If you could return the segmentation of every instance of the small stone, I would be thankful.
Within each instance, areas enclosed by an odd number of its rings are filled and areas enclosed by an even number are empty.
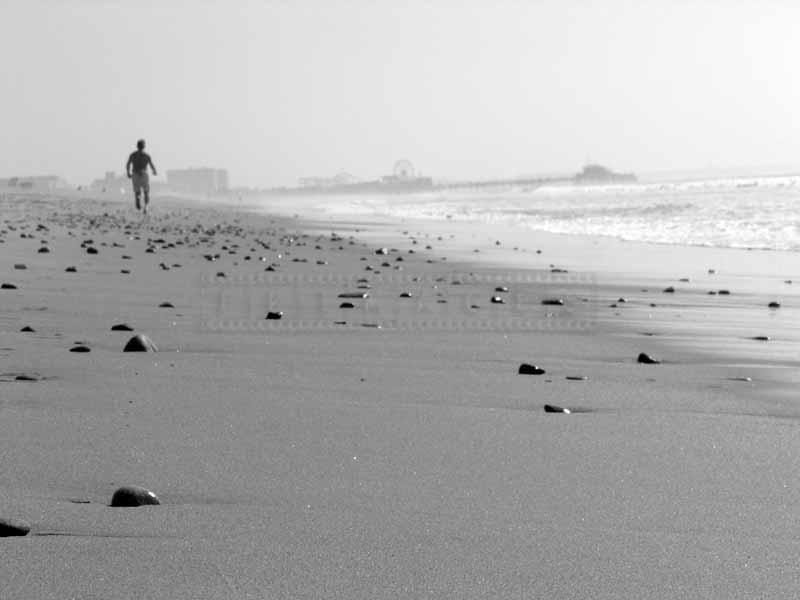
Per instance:
[[[158,348],[157,347],[150,338],[142,334],[138,334],[128,340],[122,352],[157,352]]]
[[[168,302],[163,302],[158,306],[161,308],[174,308],[174,306],[172,303]]]
[[[4,283],[0,285],[0,289],[4,289],[9,290],[17,289],[17,286],[14,284],[8,283]]]
[[[49,253],[50,251],[50,249],[46,246],[42,246],[36,251],[39,253]]]
[[[35,330],[30,326],[25,326],[20,329],[20,332],[35,332]]]
[[[216,273],[216,277],[221,278],[225,278],[226,276],[226,274],[225,273],[220,271]]]
[[[588,376],[566,376],[565,378],[566,380],[579,381],[584,381],[588,380]]]
[[[563,306],[565,303],[563,299],[559,298],[554,298],[556,299],[545,299],[541,301],[542,305],[550,305]]]
[[[675,288],[671,286],[666,287],[668,288],[664,288],[663,293],[673,293],[675,292]]]
[[[777,301],[773,301],[768,304],[769,309],[770,308],[774,308],[772,309],[780,308],[781,304]]]
[[[127,324],[124,323],[120,324],[116,324],[111,327],[111,331],[128,331],[126,332],[134,331],[134,329],[130,326]]]
[[[546,404],[544,406],[544,411],[547,413],[552,413],[571,414],[570,409],[554,405]]]
[[[753,340],[758,341],[770,341],[771,338],[769,336],[761,335],[760,336],[756,336],[752,337]]]
[[[8,519],[0,518],[0,537],[26,536],[30,532],[31,528],[30,524],[20,519]]]
[[[87,247],[86,250],[87,254],[91,254],[94,255],[98,254],[98,250],[96,248],[89,246],[91,247]]]
[[[505,286],[497,286],[494,291],[497,292],[505,293],[509,291],[509,288]]]
[[[65,272],[72,273],[73,273],[77,272],[77,268],[74,266],[70,266],[65,269]]]
[[[378,248],[375,252],[376,255],[387,255],[389,252],[387,248],[380,248],[379,250]]]
[[[722,289],[718,291],[719,296],[720,295],[730,295],[730,291],[726,289]]]
[[[344,302],[339,305],[340,310],[341,309],[353,309],[354,307],[353,303],[348,302]]]
[[[688,278],[682,278],[678,281],[686,283],[690,282],[690,279]]]
[[[135,507],[147,505],[160,505],[160,501],[154,493],[140,486],[125,486],[116,490],[113,495],[111,501],[110,506],[115,507]]]
[[[75,353],[86,353],[91,352],[91,350],[88,346],[82,345],[78,345],[73,347],[68,351]]]
[[[282,319],[283,315],[283,311],[272,311],[268,312],[265,318],[268,320],[278,320]]]
[[[14,265],[14,269],[19,270],[23,270],[27,269],[27,266],[26,265],[21,263],[18,263]]]
[[[502,298],[498,296],[494,296],[490,298],[490,302],[494,304],[505,304],[505,300]]]
[[[660,364],[661,361],[657,360],[645,353],[640,353],[637,358],[637,362],[643,364]]]
[[[20,374],[15,377],[16,382],[17,381],[38,381],[38,378],[32,375]]]
[[[119,272],[122,274],[130,274],[131,271],[127,269],[123,269]]]
[[[519,366],[518,374],[527,375],[540,375],[545,374],[545,370],[534,365],[524,363]]]
[[[412,297],[412,293],[408,292],[402,292],[400,295],[401,298],[410,298]]]
[[[364,299],[370,295],[366,292],[344,292],[346,293],[340,293],[337,297],[347,299],[353,298]]]

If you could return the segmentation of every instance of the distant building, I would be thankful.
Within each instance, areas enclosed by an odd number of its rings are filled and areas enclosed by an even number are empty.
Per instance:
[[[131,191],[131,184],[127,176],[119,175],[112,171],[107,171],[103,179],[95,179],[90,185],[90,190],[96,192],[105,193],[124,194]]]
[[[585,185],[630,183],[638,181],[636,177],[633,173],[619,173],[599,164],[589,164],[584,166],[581,172],[575,175],[573,179],[575,183]]]
[[[210,193],[223,192],[229,190],[229,183],[228,172],[224,169],[202,168],[190,168],[188,169],[171,170],[167,171],[167,185],[171,191],[195,193]]]
[[[0,186],[4,187],[30,191],[52,191],[69,187],[66,181],[61,177],[54,175],[46,175],[44,176],[35,176],[13,177],[5,179],[0,179]]]
[[[336,186],[350,185],[358,182],[358,178],[346,172],[342,171],[332,177],[305,177],[298,180],[299,186],[306,188],[330,188]]]

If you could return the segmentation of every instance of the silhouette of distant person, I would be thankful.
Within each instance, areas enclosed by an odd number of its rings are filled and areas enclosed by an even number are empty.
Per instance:
[[[142,192],[144,196],[143,212],[147,215],[150,188],[149,183],[149,176],[147,171],[148,165],[152,170],[153,176],[158,174],[150,156],[144,152],[145,144],[145,140],[141,139],[137,141],[137,150],[130,154],[126,167],[127,176],[132,179],[133,188],[135,196],[136,210],[142,209],[141,200]]]

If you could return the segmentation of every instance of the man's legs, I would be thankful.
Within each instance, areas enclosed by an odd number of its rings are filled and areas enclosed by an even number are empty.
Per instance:
[[[149,190],[145,188],[144,193],[144,203],[143,210],[144,214],[147,214],[148,210],[149,198]]]

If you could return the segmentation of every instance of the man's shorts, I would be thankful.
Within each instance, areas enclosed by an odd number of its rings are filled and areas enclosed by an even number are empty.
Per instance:
[[[138,196],[143,191],[148,194],[150,190],[149,181],[149,176],[147,172],[138,173],[134,172],[132,175],[132,182],[133,186],[134,194]]]

